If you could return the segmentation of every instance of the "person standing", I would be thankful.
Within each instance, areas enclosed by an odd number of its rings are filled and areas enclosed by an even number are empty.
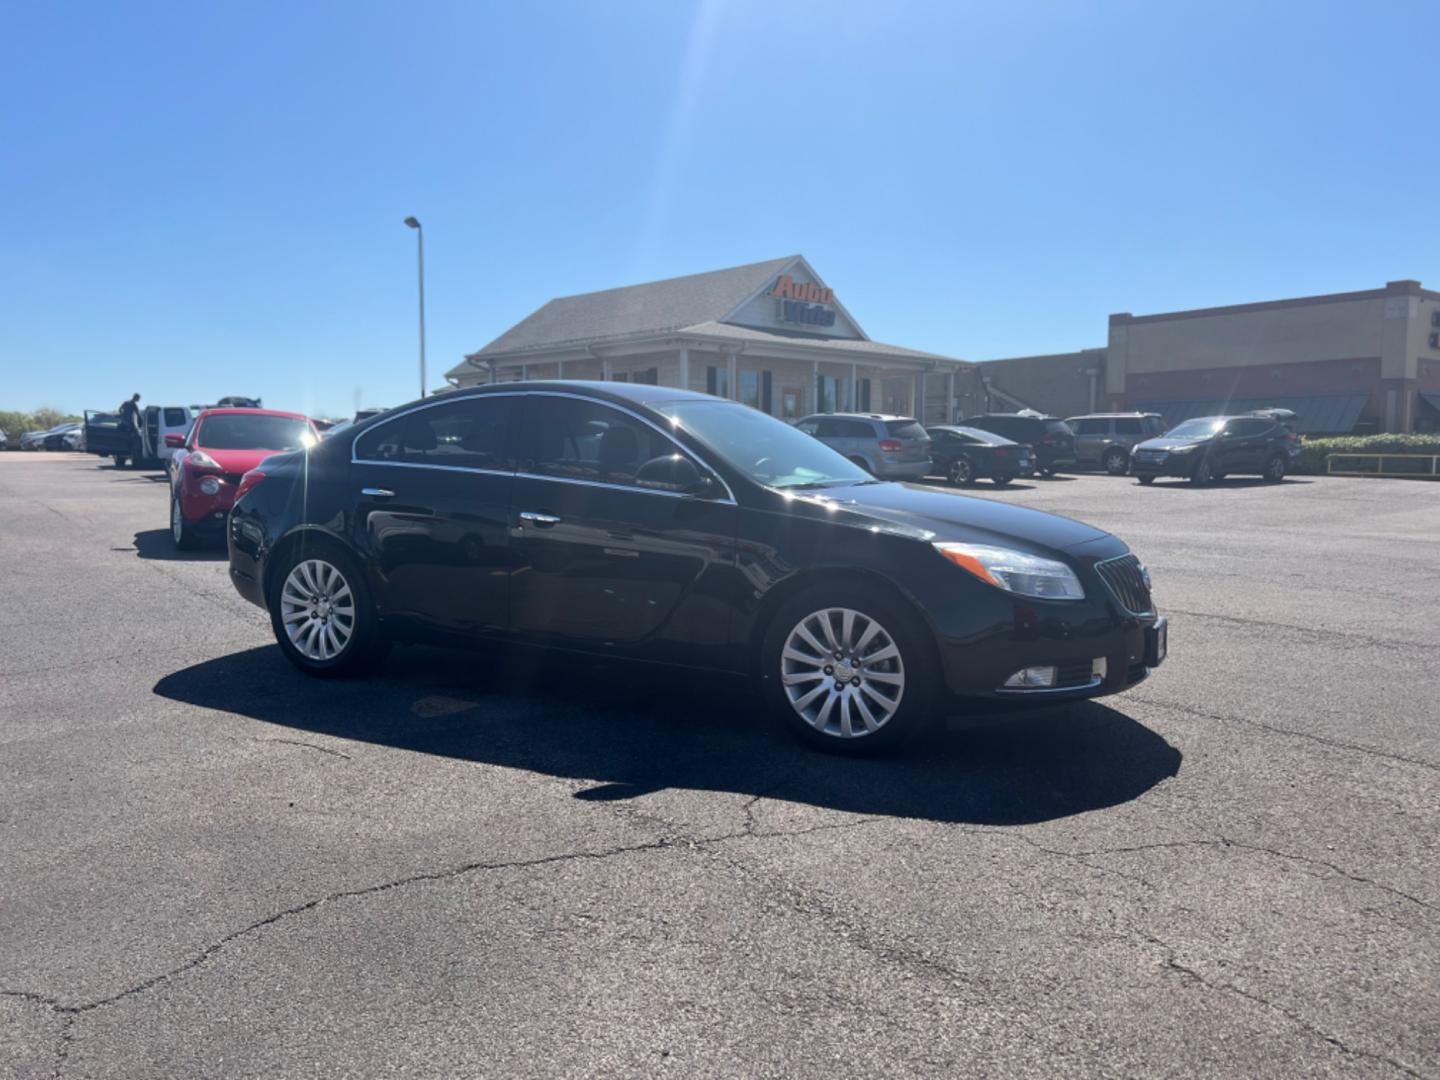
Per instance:
[[[134,461],[138,462],[144,451],[143,427],[139,403],[141,396],[137,391],[132,397],[121,404],[118,411],[120,419],[120,425],[122,429],[128,429],[133,435],[133,443],[135,450],[131,456]],[[118,456],[116,462],[120,464]]]

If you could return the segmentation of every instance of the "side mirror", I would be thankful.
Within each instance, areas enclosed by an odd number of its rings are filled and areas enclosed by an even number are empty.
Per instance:
[[[165,435],[164,440],[166,446],[170,448],[183,448],[185,441],[185,435],[178,433],[170,433]]]
[[[636,474],[635,483],[640,487],[699,496],[706,495],[714,485],[713,478],[702,474],[692,460],[682,454],[676,453],[652,459],[641,466]]]

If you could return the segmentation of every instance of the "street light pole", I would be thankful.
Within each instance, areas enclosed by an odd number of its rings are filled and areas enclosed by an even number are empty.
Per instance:
[[[426,397],[425,317],[424,268],[424,254],[423,227],[416,217],[410,216],[404,219],[404,224],[417,231],[418,253],[419,315],[420,373],[420,398]]]

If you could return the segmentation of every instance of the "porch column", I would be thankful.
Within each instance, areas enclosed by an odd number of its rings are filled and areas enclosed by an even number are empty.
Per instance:
[[[612,359],[607,356],[601,358],[602,374],[602,381],[612,381]]]
[[[734,352],[729,352],[727,361],[728,373],[728,395],[731,400],[739,401],[738,378],[738,355]]]
[[[689,378],[689,357],[687,348],[682,348],[679,352],[679,388],[688,390],[690,385]]]
[[[946,413],[942,422],[946,424],[951,424],[955,422],[955,371],[953,367],[947,375],[946,384]]]
[[[911,415],[923,422],[923,411],[925,399],[925,374],[923,371],[916,374],[912,391],[912,398]]]
[[[564,379],[563,366],[563,359],[557,359],[557,379]]]
[[[528,377],[528,364],[522,362],[521,369],[521,381],[525,381]]]
[[[853,412],[858,409],[858,364],[852,362],[851,367],[848,393],[847,398],[846,410]]]
[[[821,411],[821,403],[819,395],[818,381],[819,377],[819,367],[818,358],[812,361],[812,372],[808,394],[811,398],[813,402],[813,406],[808,412],[817,413]]]

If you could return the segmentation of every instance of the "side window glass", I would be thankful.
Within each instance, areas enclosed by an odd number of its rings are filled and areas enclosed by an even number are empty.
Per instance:
[[[816,433],[821,438],[829,437],[834,438],[847,436],[843,421],[836,420],[832,418],[824,418],[819,421]]]
[[[177,428],[187,424],[189,418],[186,410],[178,408],[166,408],[164,411],[164,418],[163,422],[166,427]]]
[[[1074,426],[1077,435],[1103,435],[1108,434],[1108,423],[1104,420],[1091,419],[1077,421]]]
[[[818,422],[813,420],[806,420],[796,423],[796,428],[806,434],[814,436],[818,434]]]
[[[678,451],[677,446],[645,423],[606,405],[574,398],[535,395],[531,400],[531,444],[523,469],[536,475],[651,488],[656,485],[637,482],[637,473],[657,459],[671,459]]]
[[[864,439],[875,438],[875,433],[871,425],[863,421],[855,420],[843,420],[837,422],[844,437]]]
[[[1142,422],[1139,418],[1131,418],[1129,419],[1117,419],[1114,421],[1115,433],[1119,435],[1139,435],[1143,434]]]
[[[366,432],[356,442],[355,455],[357,459],[392,463],[506,470],[512,466],[504,453],[509,416],[519,399],[512,396],[493,396],[464,399],[419,409]]]

